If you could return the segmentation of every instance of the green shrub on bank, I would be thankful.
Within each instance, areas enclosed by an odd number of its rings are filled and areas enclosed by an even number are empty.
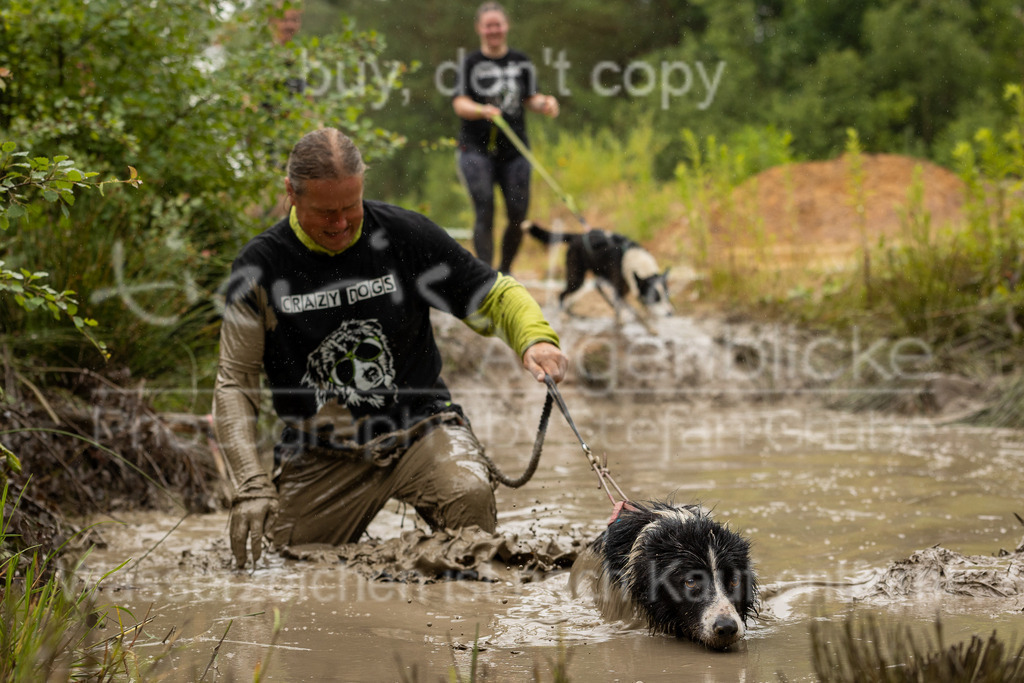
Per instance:
[[[899,233],[894,239],[871,242],[862,218],[858,255],[843,266],[826,270],[797,262],[784,263],[770,253],[771,240],[753,214],[736,205],[736,189],[743,179],[744,154],[712,139],[701,141],[687,134],[687,158],[677,171],[679,193],[685,207],[692,261],[703,273],[705,295],[730,307],[795,317],[807,323],[832,326],[869,325],[880,334],[915,336],[936,347],[1012,352],[1024,327],[1024,99],[1020,85],[1006,88],[1006,98],[1015,114],[1011,128],[1000,133],[984,129],[957,148],[958,171],[967,188],[964,225],[936,225],[924,206],[924,188],[919,174],[908,191]],[[846,195],[834,198],[863,211],[865,178],[858,172],[861,151],[857,134],[851,131],[847,146],[850,176]]]
[[[377,128],[367,113],[381,95],[373,82],[362,88],[344,87],[361,65],[378,59],[385,46],[379,33],[349,31],[282,47],[271,43],[269,21],[279,3],[257,3],[243,10],[234,2],[191,0],[127,4],[117,0],[8,0],[0,12],[0,140],[10,140],[40,156],[66,155],[103,177],[122,176],[127,165],[137,168],[145,183],[137,192],[78,195],[71,217],[47,201],[25,208],[7,235],[0,234],[0,257],[9,269],[45,270],[64,287],[76,291],[100,324],[96,335],[106,340],[114,364],[150,378],[193,366],[194,346],[214,346],[217,294],[236,249],[276,217],[283,191],[281,173],[289,148],[306,132],[322,125],[338,125],[356,140],[370,161],[385,157],[402,142],[399,136]],[[51,365],[96,364],[77,338],[53,333],[50,325],[7,301],[0,301],[3,342],[15,352],[44,353]],[[295,94],[284,86],[288,79],[310,76],[310,96]],[[387,64],[380,68],[395,75],[389,86],[398,87],[403,66]]]
[[[106,184],[125,182],[137,188],[141,183],[134,168],[129,168],[130,178],[125,181],[112,180],[98,182],[93,179],[98,173],[78,170],[74,161],[63,155],[52,158],[33,156],[26,150],[19,150],[16,142],[0,139],[0,231],[10,230],[12,220],[16,222],[44,201],[58,208],[65,219],[71,216],[68,207],[74,205],[76,197],[73,190],[80,188],[93,188],[102,192]],[[104,358],[108,356],[104,342],[95,338],[88,330],[98,324],[93,318],[78,315],[80,305],[73,290],[55,290],[49,283],[49,273],[24,267],[15,270],[9,269],[0,259],[0,308],[7,308],[9,321],[16,309],[26,313],[38,310],[59,320],[66,317],[103,354]],[[37,267],[40,262],[29,260],[24,265]]]
[[[918,182],[911,188],[898,243],[880,246],[877,257],[879,291],[903,334],[918,336],[935,345],[1005,345],[1020,338],[1024,313],[1024,208],[1021,192],[1024,187],[1024,93],[1019,86],[1009,86],[1005,94],[1015,113],[1013,126],[1001,135],[988,130],[979,131],[972,142],[961,142],[956,151],[960,175],[966,186],[966,226],[935,226],[923,206],[923,189]]]

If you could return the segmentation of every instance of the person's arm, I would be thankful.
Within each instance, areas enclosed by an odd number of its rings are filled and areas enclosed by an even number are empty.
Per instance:
[[[515,351],[522,361],[524,366],[537,380],[543,382],[545,374],[550,374],[557,383],[565,377],[569,361],[559,347],[559,338],[544,316],[538,304],[522,285],[510,276],[500,274],[478,309],[463,321],[475,331],[481,334],[498,336]]]
[[[453,98],[452,104],[454,112],[461,118],[467,120],[480,120],[484,119],[489,121],[502,112],[499,108],[489,104],[482,104],[475,101],[466,95],[459,95]]]
[[[526,99],[526,106],[531,111],[554,118],[558,116],[560,110],[558,100],[552,95],[548,95],[537,93]]]
[[[260,463],[257,445],[257,423],[259,399],[259,384],[264,342],[264,327],[260,314],[242,301],[237,300],[226,308],[221,328],[220,357],[213,398],[213,420],[216,437],[229,466],[234,489],[229,530],[230,545],[239,567],[246,566],[247,547],[251,547],[254,565],[261,555],[264,529],[272,523],[277,511],[278,495],[269,475]]]

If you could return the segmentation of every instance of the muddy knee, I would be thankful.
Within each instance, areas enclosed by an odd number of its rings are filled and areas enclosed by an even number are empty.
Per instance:
[[[475,461],[459,462],[461,472],[459,476],[451,478],[449,491],[433,509],[422,511],[423,515],[431,525],[437,528],[457,528],[475,525],[490,533],[496,530],[496,506],[493,486],[485,466]]]
[[[401,482],[392,495],[396,498],[412,504],[433,529],[454,528],[476,525],[489,532],[493,532],[496,526],[496,506],[494,496],[494,485],[482,454],[482,447],[467,425],[459,424],[445,424],[431,431],[413,445],[399,461],[395,475]]]

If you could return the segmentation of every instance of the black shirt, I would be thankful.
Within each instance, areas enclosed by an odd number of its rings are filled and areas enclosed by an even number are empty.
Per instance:
[[[496,281],[497,274],[454,241],[444,230],[420,214],[381,202],[364,201],[364,218],[360,240],[335,256],[310,251],[299,239],[286,218],[248,242],[233,264],[226,304],[240,302],[272,320],[265,333],[263,363],[272,393],[275,412],[284,419],[303,420],[314,416],[332,400],[347,408],[356,419],[367,416],[359,441],[408,426],[435,413],[452,409],[449,392],[440,377],[442,362],[428,314],[431,306],[463,319],[476,311]]]
[[[478,103],[494,105],[502,110],[502,116],[516,135],[527,144],[525,113],[525,100],[537,93],[537,80],[534,66],[525,54],[510,48],[503,57],[497,59],[487,58],[479,49],[468,55],[461,66],[458,95],[466,95]],[[459,140],[461,148],[484,153],[491,153],[497,158],[503,160],[518,156],[519,152],[491,121],[483,120],[463,120]]]

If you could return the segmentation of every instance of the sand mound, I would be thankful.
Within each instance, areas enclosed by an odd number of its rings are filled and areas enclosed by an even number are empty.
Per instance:
[[[864,216],[869,238],[881,236],[893,237],[899,234],[901,215],[909,204],[908,197],[918,167],[923,190],[923,207],[936,224],[960,221],[963,203],[963,183],[956,175],[927,161],[894,155],[863,155],[862,160],[863,185],[857,190],[850,159],[848,155],[834,160],[787,165],[769,169],[743,183],[734,193],[734,202],[741,212],[752,205],[756,207],[756,215],[746,217],[763,221],[766,232],[782,240],[846,243],[860,241],[860,222],[857,197],[862,194]]]
[[[923,208],[936,226],[959,223],[963,217],[963,183],[955,174],[928,161],[898,155],[881,154],[861,156],[862,183],[857,184],[849,155],[832,160],[795,163],[771,168],[747,180],[733,191],[727,206],[708,207],[712,248],[739,244],[749,246],[756,230],[773,249],[783,252],[806,251],[842,255],[860,246],[862,223],[868,244],[875,244],[880,237],[896,238],[900,235],[902,217],[909,204],[908,194],[913,186],[918,166],[923,190]],[[694,236],[686,219],[681,219],[658,234],[647,246],[662,258],[675,261],[686,258]]]

